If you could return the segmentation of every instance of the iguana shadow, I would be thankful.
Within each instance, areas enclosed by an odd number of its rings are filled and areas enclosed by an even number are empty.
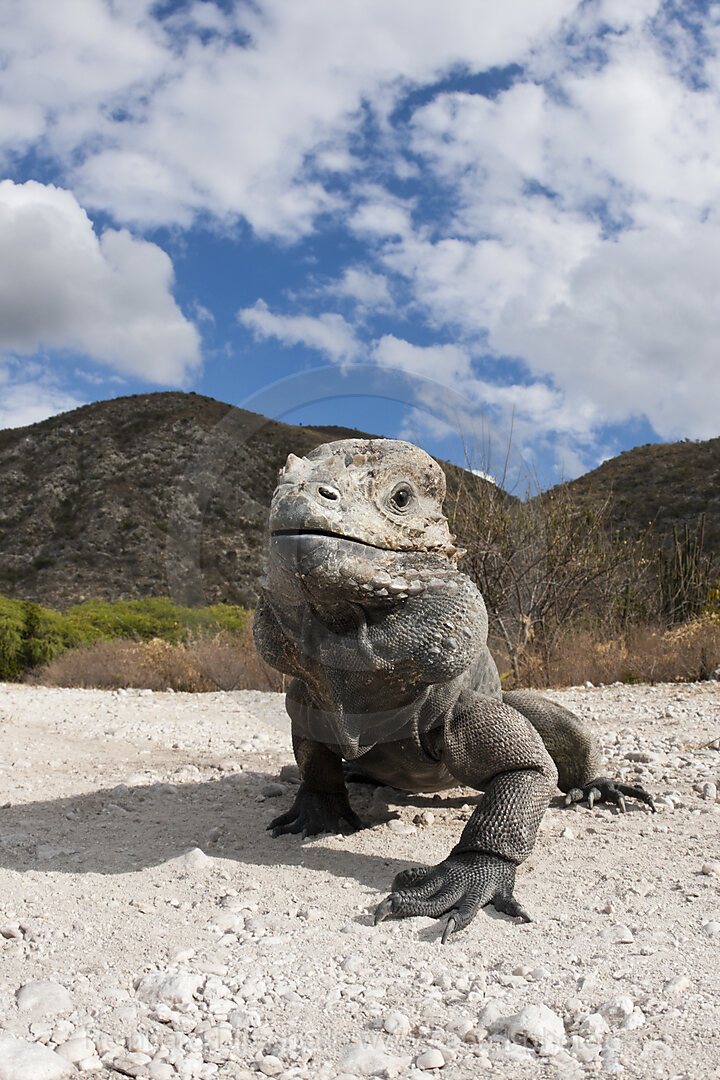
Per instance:
[[[345,878],[352,875],[367,886],[385,891],[393,874],[423,861],[423,846],[418,837],[418,860],[404,861],[324,842],[323,836],[303,841],[298,835],[273,838],[266,829],[271,819],[289,806],[296,789],[291,784],[283,798],[264,798],[259,794],[263,785],[275,779],[274,775],[248,771],[213,780],[174,784],[160,783],[127,787],[122,785],[66,797],[17,803],[0,808],[0,866],[22,873],[28,871],[114,875],[160,866],[197,847],[209,855],[244,865],[296,865]],[[378,827],[395,815],[363,785],[351,786],[352,798],[368,828]],[[407,796],[397,791],[392,797],[392,804],[458,808],[467,803],[468,797]]]

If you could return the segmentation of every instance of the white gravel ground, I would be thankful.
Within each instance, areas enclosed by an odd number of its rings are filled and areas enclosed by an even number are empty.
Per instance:
[[[657,816],[634,803],[624,817],[608,807],[564,809],[558,798],[546,814],[537,848],[518,874],[517,895],[536,918],[523,926],[487,910],[444,948],[439,941],[440,924],[425,918],[372,925],[372,912],[398,869],[441,860],[455,842],[477,796],[469,790],[409,798],[389,789],[353,785],[350,796],[369,828],[349,837],[271,838],[264,828],[293,799],[294,777],[279,770],[293,761],[281,696],[256,692],[198,695],[79,691],[0,684],[0,884],[0,1080],[135,1076],[155,1080],[263,1077],[299,1078],[398,1077],[402,1079],[623,1077],[720,1078],[720,683],[573,688],[550,695],[585,717],[603,740],[613,776],[639,780],[659,797]]]

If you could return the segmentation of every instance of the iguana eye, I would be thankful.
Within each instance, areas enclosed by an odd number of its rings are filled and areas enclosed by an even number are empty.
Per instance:
[[[401,483],[394,489],[389,498],[390,507],[397,511],[404,512],[408,510],[413,503],[415,498],[414,492],[411,486],[406,483]]]

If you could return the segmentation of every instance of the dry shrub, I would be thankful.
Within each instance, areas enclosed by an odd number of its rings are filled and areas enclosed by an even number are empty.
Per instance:
[[[521,673],[521,684],[528,686],[548,686],[577,685],[589,680],[596,684],[618,682],[663,682],[700,680],[710,678],[720,665],[720,619],[715,615],[704,615],[672,628],[643,625],[629,628],[625,633],[612,635],[606,632],[572,628],[559,637],[553,649],[550,661],[549,681],[546,677],[543,657],[531,649],[525,658]]]
[[[101,640],[91,645],[67,651],[30,673],[26,681],[39,685],[75,688],[93,688],[102,689],[133,688],[198,693],[222,690],[253,689],[276,691],[284,689],[283,676],[267,666],[255,650],[250,625],[237,635],[224,631],[211,638],[197,637],[177,646],[158,638],[145,643],[122,640]]]

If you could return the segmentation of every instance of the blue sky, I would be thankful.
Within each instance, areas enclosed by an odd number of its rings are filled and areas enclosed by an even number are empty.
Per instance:
[[[511,429],[514,459],[534,464],[544,482],[575,475],[640,442],[720,435],[720,4],[647,0],[443,0],[302,0],[150,2],[146,0],[5,0],[0,18],[0,427],[23,425],[87,401],[170,388],[192,390],[296,422],[342,424],[419,441],[435,453],[461,460],[463,441],[475,445],[476,463],[498,470]]]

